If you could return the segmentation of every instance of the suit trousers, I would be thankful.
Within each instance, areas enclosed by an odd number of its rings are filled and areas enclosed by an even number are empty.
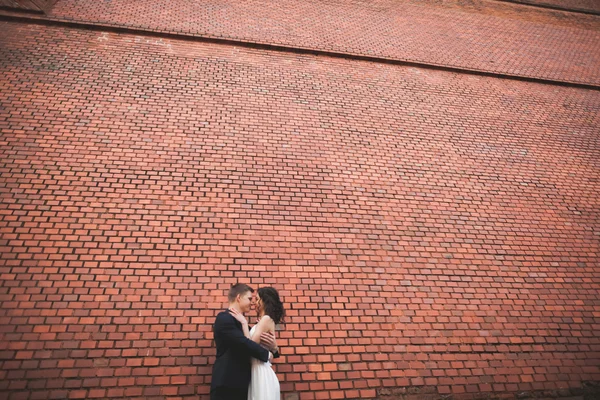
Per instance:
[[[222,387],[211,390],[210,396],[210,400],[248,400],[248,389],[228,388]]]

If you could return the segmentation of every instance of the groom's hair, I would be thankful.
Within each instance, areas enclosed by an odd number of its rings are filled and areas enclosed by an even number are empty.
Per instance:
[[[238,295],[242,295],[248,292],[254,292],[254,289],[247,285],[242,283],[238,283],[234,285],[233,285],[229,291],[228,295],[228,299],[230,303],[234,302],[236,299]]]

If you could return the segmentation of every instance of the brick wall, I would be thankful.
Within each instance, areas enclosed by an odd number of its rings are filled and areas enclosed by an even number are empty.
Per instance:
[[[0,0],[0,9],[19,10],[19,11],[30,12],[42,13],[47,11],[54,4],[55,0]]]
[[[0,395],[9,399],[145,398],[206,398],[214,354],[210,323],[224,304],[227,287],[238,280],[256,286],[273,285],[281,291],[290,318],[278,335],[284,356],[274,364],[286,399],[440,398],[451,394],[456,399],[582,395],[600,381],[599,294],[599,91],[356,61],[152,37],[0,21],[0,130],[0,201]]]
[[[84,21],[209,37],[222,38],[348,53],[513,75],[600,85],[600,42],[599,17],[553,11],[504,2],[484,0],[448,0],[444,1],[396,0],[362,1],[279,0],[221,1],[170,0],[169,5],[151,0],[122,0],[100,1],[60,0],[49,15],[54,19]]]
[[[596,0],[502,0],[504,1],[508,1],[536,6],[547,7],[552,7],[558,9],[569,10],[575,12],[580,12],[596,14],[600,14],[600,3]]]

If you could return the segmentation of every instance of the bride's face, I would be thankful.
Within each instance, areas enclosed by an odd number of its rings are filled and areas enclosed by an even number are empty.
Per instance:
[[[260,296],[257,295],[256,308],[258,316],[259,315],[260,315],[263,310],[263,304],[261,299]]]

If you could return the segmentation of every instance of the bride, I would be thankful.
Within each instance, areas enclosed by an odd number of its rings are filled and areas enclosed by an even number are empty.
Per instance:
[[[248,332],[248,324],[243,314],[233,310],[232,315],[242,323],[242,327],[245,335],[256,343],[260,344],[260,339],[261,333],[271,332],[274,333],[276,324],[282,322],[285,312],[277,290],[271,287],[264,287],[257,290],[258,297],[256,305],[259,322]],[[277,377],[269,361],[265,362],[252,358],[251,379],[248,394],[248,400],[280,400],[280,385]]]

